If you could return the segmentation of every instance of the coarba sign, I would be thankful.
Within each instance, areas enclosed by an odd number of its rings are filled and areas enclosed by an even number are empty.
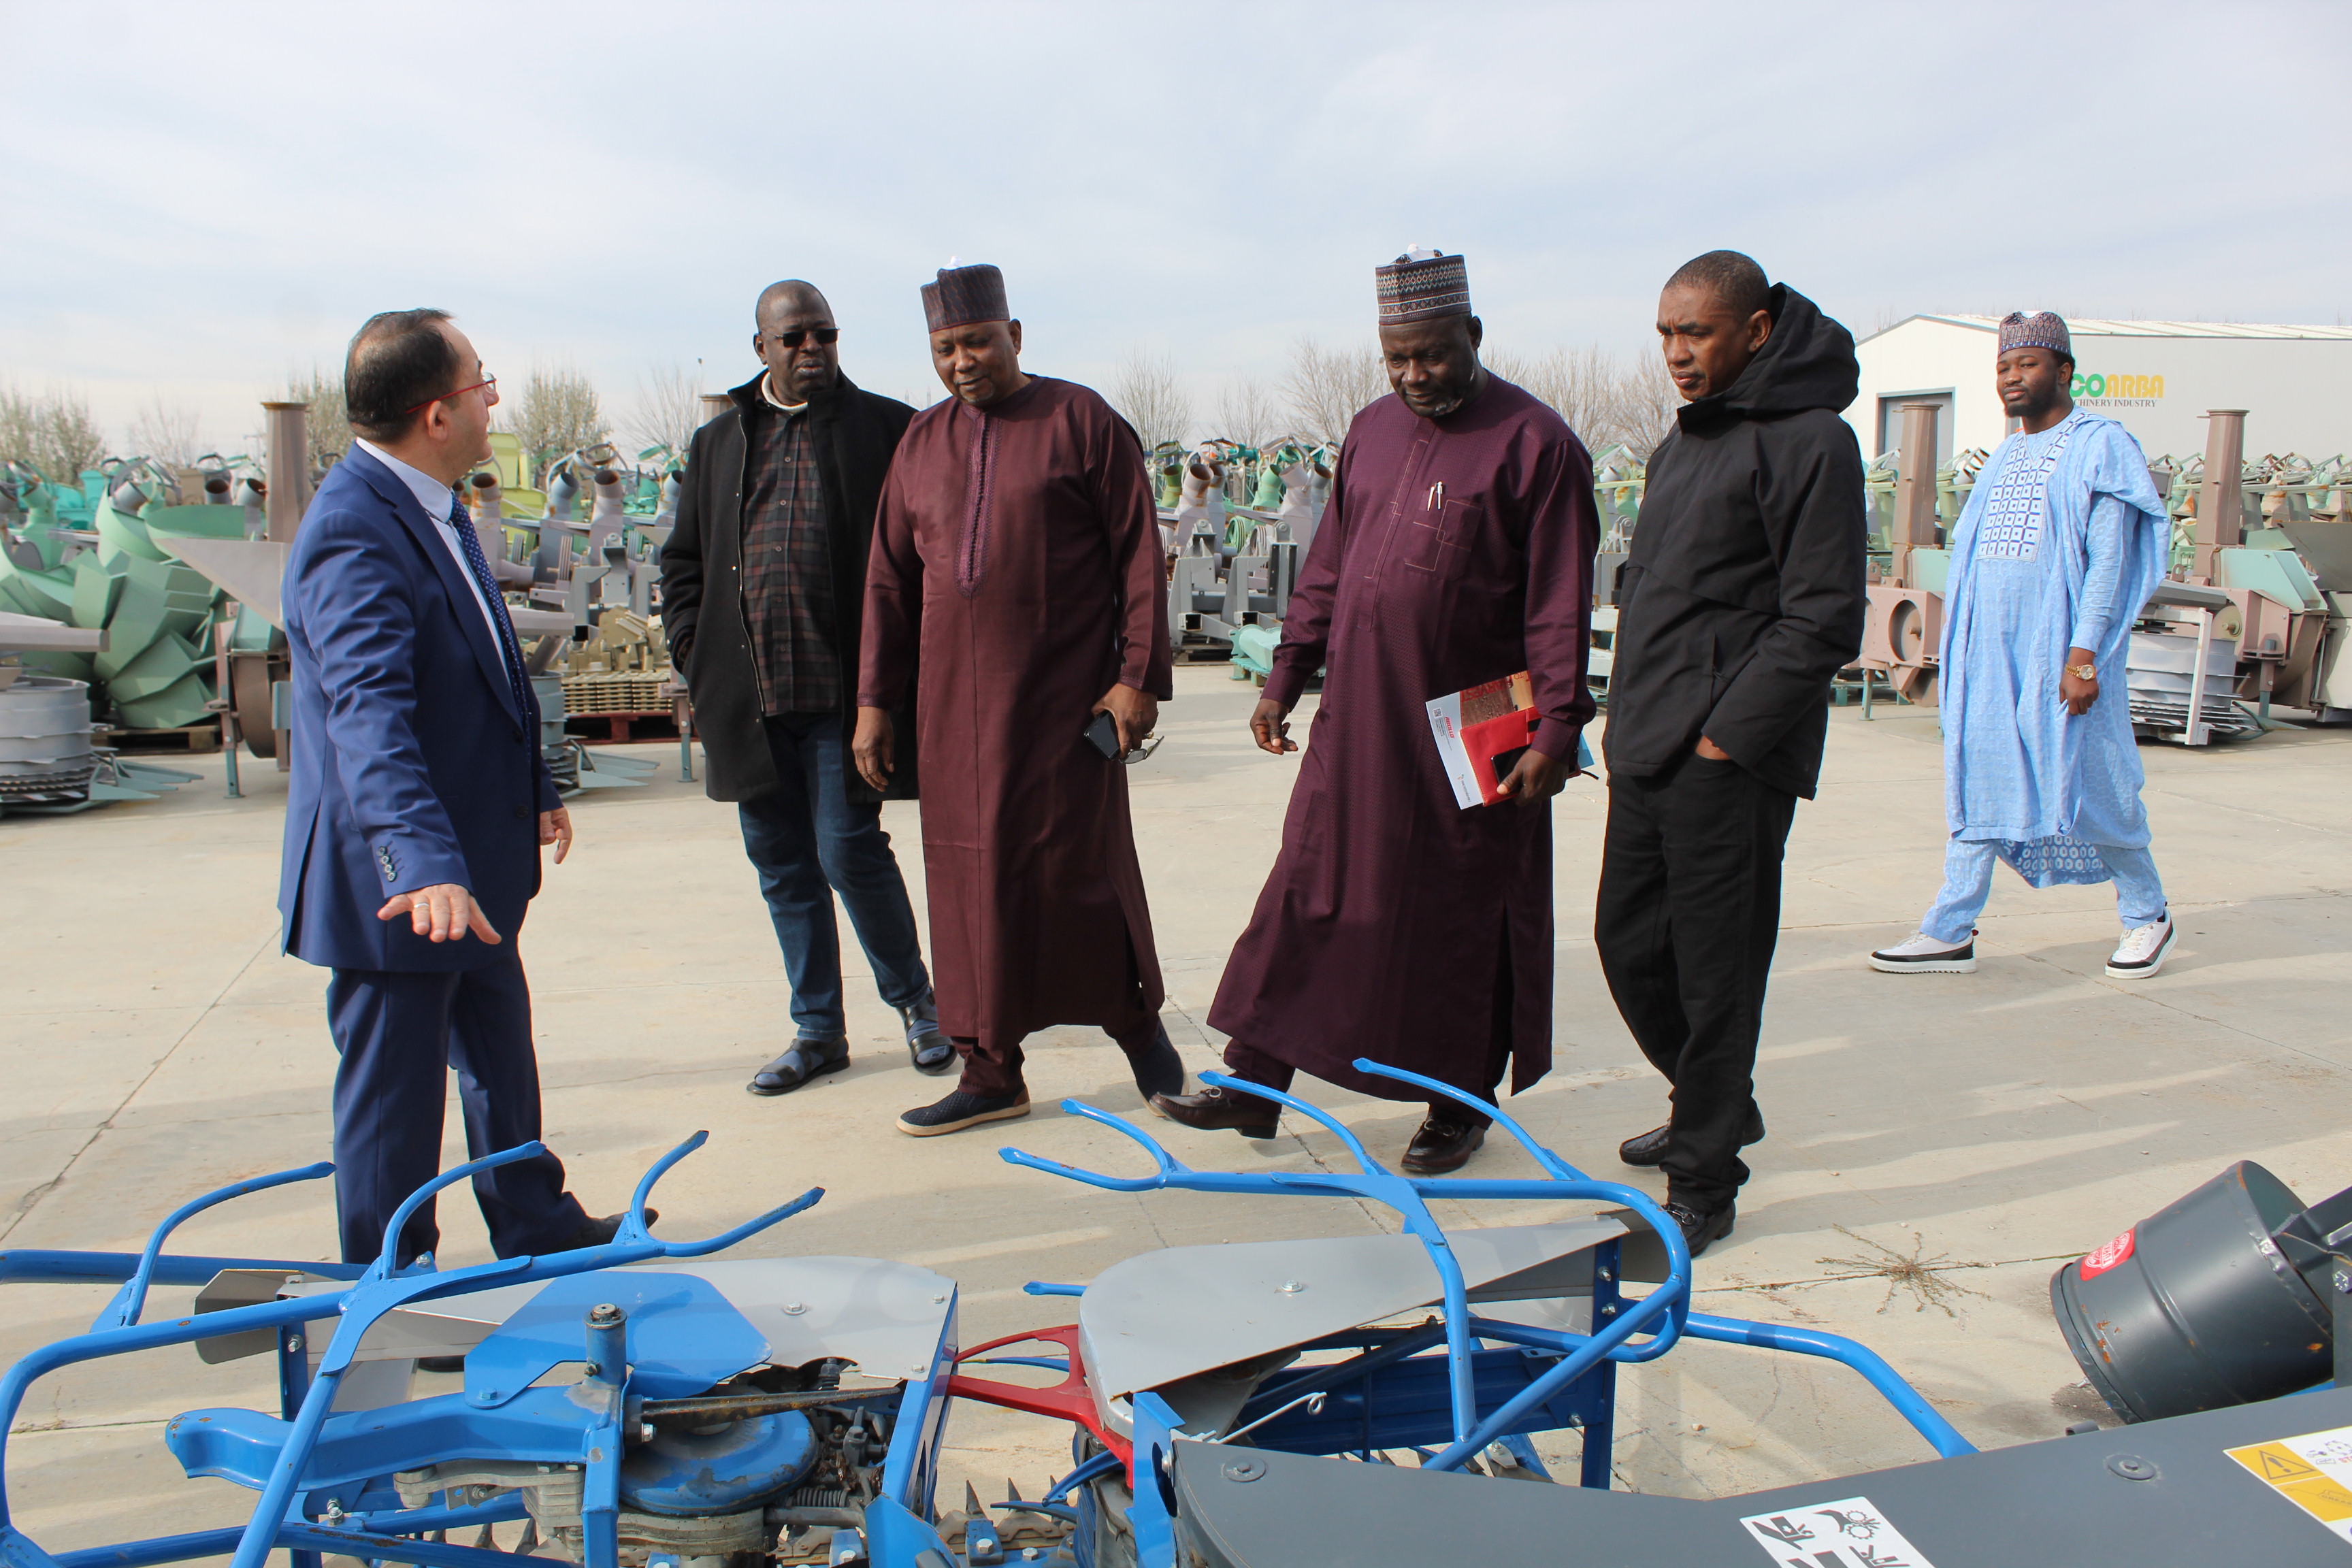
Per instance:
[[[2155,406],[2164,395],[2164,377],[2160,375],[2085,374],[2078,373],[2071,379],[2070,395],[2076,402],[2095,406]]]

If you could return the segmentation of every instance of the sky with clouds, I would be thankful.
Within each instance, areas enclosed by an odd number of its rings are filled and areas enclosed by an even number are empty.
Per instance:
[[[847,373],[876,391],[931,398],[917,286],[951,256],[1003,266],[1032,369],[1100,384],[1135,351],[1170,355],[1204,403],[1230,380],[1273,381],[1297,339],[1370,344],[1372,266],[1414,242],[1464,252],[1492,344],[1648,352],[1657,286],[1681,259],[1718,245],[1743,249],[1863,334],[1913,312],[2047,306],[2079,314],[2336,323],[2352,318],[2352,140],[2339,101],[2352,8],[2339,3],[2133,4],[540,4],[533,0],[203,5],[0,0],[11,71],[1,99],[0,383],[78,388],[117,430],[149,396],[201,408],[207,440],[233,445],[294,369],[337,367],[351,331],[374,310],[430,302],[451,310],[510,383],[534,363],[578,365],[622,415],[649,372],[695,363],[712,391],[748,378],[751,300],[773,278],[810,278],[835,305]]]

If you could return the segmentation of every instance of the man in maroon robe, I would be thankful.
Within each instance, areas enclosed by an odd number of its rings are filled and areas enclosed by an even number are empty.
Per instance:
[[[1295,749],[1284,720],[1320,666],[1328,675],[1285,824],[1282,851],[1224,973],[1209,1021],[1232,1037],[1224,1059],[1235,1078],[1283,1090],[1297,1069],[1385,1099],[1423,1099],[1423,1090],[1354,1070],[1358,1057],[1408,1069],[1491,1099],[1508,1068],[1517,1092],[1549,1070],[1553,957],[1549,800],[1577,766],[1580,730],[1594,710],[1584,681],[1596,514],[1588,453],[1555,411],[1482,367],[1462,258],[1430,255],[1377,268],[1382,352],[1393,392],[1355,417],[1251,728],[1260,748],[1276,754]],[[1503,786],[1513,802],[1459,807],[1426,718],[1426,701],[1524,670],[1530,674],[1540,725]],[[1433,1097],[1402,1163],[1414,1174],[1458,1170],[1484,1141],[1486,1118]],[[1272,1136],[1279,1109],[1265,1098],[1214,1089],[1154,1104],[1183,1124]]]
[[[1172,687],[1158,522],[1139,442],[1131,428],[1091,389],[1020,371],[1021,322],[1011,318],[999,269],[980,266],[945,268],[922,290],[935,369],[951,396],[917,416],[902,438],[882,492],[868,570],[854,759],[869,784],[882,788],[893,765],[892,712],[914,680],[924,777],[921,817],[938,1018],[964,1060],[956,1091],[898,1118],[901,1131],[923,1137],[1028,1113],[1022,1038],[1050,1025],[1097,1024],[1122,1047],[1142,1094],[1181,1092],[1184,1069],[1157,1016],[1165,994],[1130,825],[1123,757],[1140,744]]]

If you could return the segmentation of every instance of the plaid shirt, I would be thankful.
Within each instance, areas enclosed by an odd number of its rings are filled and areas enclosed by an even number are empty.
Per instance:
[[[742,519],[743,605],[765,715],[838,711],[845,697],[844,671],[835,640],[831,554],[821,484],[806,412],[784,412],[763,398],[747,433],[748,459]]]

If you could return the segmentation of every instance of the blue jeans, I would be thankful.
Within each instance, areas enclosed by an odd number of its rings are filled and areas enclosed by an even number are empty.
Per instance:
[[[1990,893],[1996,858],[1993,842],[1953,839],[1948,845],[1945,884],[1920,925],[1923,933],[1941,942],[1967,942]],[[2120,921],[2127,931],[2163,918],[2168,905],[2149,848],[2095,845],[2094,848],[2115,879]]]
[[[777,934],[793,993],[792,1015],[802,1035],[832,1037],[846,1035],[840,952],[833,894],[838,890],[886,1004],[902,1008],[926,999],[930,990],[909,900],[877,803],[854,801],[847,795],[849,761],[839,713],[769,715],[764,722],[780,788],[760,800],[738,803],[742,834]]]

